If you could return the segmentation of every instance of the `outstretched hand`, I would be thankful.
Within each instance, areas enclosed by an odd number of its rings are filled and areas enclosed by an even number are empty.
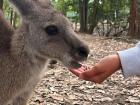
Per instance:
[[[88,68],[90,67],[82,66],[82,67],[78,69],[74,69],[70,70],[70,71],[81,79],[97,83],[101,83],[110,76],[114,73],[121,68],[121,65],[119,56],[117,54],[115,55],[110,55],[106,57],[105,57],[102,59],[96,64],[95,65],[94,67]]]

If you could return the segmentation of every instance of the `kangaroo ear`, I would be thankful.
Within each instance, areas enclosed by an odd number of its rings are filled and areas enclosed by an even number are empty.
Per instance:
[[[34,4],[32,0],[9,0],[18,10],[20,14],[24,16],[25,15],[29,15],[33,10],[33,8]]]

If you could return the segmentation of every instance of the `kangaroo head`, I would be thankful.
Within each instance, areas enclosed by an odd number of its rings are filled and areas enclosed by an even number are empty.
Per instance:
[[[25,30],[27,35],[25,35],[26,44],[24,45],[26,46],[25,48],[32,50],[32,53],[34,53],[46,59],[49,57],[61,61],[66,67],[71,68],[76,68],[80,67],[79,61],[82,61],[86,59],[88,55],[89,51],[88,47],[76,36],[76,34],[72,28],[70,23],[66,17],[65,17],[60,13],[54,10],[49,0],[10,0],[16,7],[21,15],[22,19],[22,25],[23,25],[29,29]]]

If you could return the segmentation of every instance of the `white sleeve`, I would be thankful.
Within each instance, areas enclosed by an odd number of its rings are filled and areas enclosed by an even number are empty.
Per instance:
[[[122,71],[125,78],[126,76],[126,78],[130,76],[140,76],[140,41],[136,46],[127,50],[121,51],[118,52],[122,66]]]

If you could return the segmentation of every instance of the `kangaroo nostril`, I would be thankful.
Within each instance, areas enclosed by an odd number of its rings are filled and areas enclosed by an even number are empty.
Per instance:
[[[89,52],[88,49],[84,48],[85,47],[81,47],[79,48],[78,49],[78,55],[81,57],[88,57]]]

